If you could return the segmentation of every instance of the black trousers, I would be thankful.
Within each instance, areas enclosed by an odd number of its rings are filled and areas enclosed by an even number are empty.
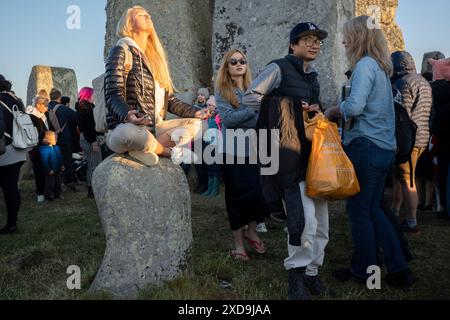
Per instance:
[[[234,158],[234,164],[222,164],[223,174],[223,179],[225,186],[225,200],[230,226],[233,231],[236,231],[248,224],[250,222],[256,221],[256,223],[264,222],[268,212],[267,206],[264,200],[260,182],[259,172],[259,168],[257,164],[248,164],[248,157],[245,164],[236,164],[238,159]]]
[[[37,195],[44,195],[45,191],[45,172],[42,166],[41,162],[41,158],[39,150],[35,149],[34,149],[29,153],[33,168],[33,172],[35,180],[36,192]]]
[[[63,164],[65,168],[65,170],[63,174],[63,180],[65,184],[70,184],[74,182],[74,170],[72,156],[72,146],[70,145],[59,145],[62,154],[63,160]]]
[[[51,200],[57,198],[61,195],[62,191],[61,190],[61,171],[60,173],[59,171],[54,173],[54,175],[49,175],[48,173],[45,177],[45,198],[49,200]]]
[[[7,227],[15,227],[17,224],[17,220],[18,212],[20,208],[21,200],[20,193],[18,187],[18,182],[21,168],[24,162],[18,162],[18,163],[6,166],[0,166],[0,186],[3,192],[7,213]]]

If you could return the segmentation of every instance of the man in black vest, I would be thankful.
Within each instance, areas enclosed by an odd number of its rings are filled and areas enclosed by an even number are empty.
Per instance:
[[[283,263],[288,272],[289,290],[288,294],[290,299],[307,300],[313,295],[333,294],[323,284],[318,275],[318,270],[324,260],[324,250],[328,242],[328,209],[327,202],[309,198],[306,194],[305,178],[311,146],[306,138],[303,120],[303,112],[320,111],[320,89],[316,73],[309,64],[319,56],[322,40],[328,36],[326,31],[320,30],[314,23],[300,23],[291,30],[290,37],[289,56],[269,63],[256,78],[246,93],[243,103],[259,112],[257,129],[279,129],[279,170],[275,175],[267,176],[261,174],[261,179],[264,195],[269,205],[281,200],[287,216],[288,241],[288,256]],[[270,145],[270,138],[266,141]]]

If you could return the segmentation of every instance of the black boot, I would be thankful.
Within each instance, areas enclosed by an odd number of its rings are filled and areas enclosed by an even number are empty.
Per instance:
[[[208,189],[208,182],[204,183],[199,183],[194,192],[197,194],[201,194],[207,191]]]
[[[409,287],[419,280],[417,278],[410,269],[407,269],[402,271],[388,274],[385,278],[385,279],[389,286],[400,288],[405,288]]]
[[[336,295],[333,290],[330,289],[325,286],[322,282],[318,275],[316,276],[309,276],[305,275],[304,277],[305,281],[305,285],[308,290],[313,296],[326,295],[330,296],[331,297],[336,297]]]
[[[354,275],[351,271],[350,269],[338,269],[333,272],[334,279],[335,278],[341,282],[351,281],[349,280],[351,280],[356,282],[361,285],[366,286],[366,279],[359,278]]]
[[[4,228],[0,229],[0,235],[2,235],[13,234],[18,233],[18,229],[17,226],[5,226]]]
[[[90,198],[94,198],[94,196],[93,191],[91,186],[86,187],[88,188],[88,190],[87,197]]]
[[[307,290],[306,291],[304,276],[305,268],[296,268],[288,270],[288,296],[290,300],[309,300],[312,298]]]

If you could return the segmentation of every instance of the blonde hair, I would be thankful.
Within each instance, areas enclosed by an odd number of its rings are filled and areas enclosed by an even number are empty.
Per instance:
[[[250,85],[252,80],[250,68],[248,61],[244,53],[237,49],[232,49],[226,52],[222,60],[217,76],[215,87],[226,101],[229,101],[233,107],[239,107],[239,102],[236,96],[235,91],[236,86],[232,79],[228,69],[228,65],[231,58],[235,53],[240,53],[247,62],[246,68],[246,72],[243,77],[244,77],[243,86],[246,91]]]
[[[167,57],[164,49],[156,32],[155,28],[152,28],[148,37],[147,48],[142,48],[149,63],[153,77],[167,91],[171,94],[174,92],[174,86],[170,74]],[[124,37],[128,37],[132,38],[133,34],[132,19],[138,12],[142,12],[149,13],[141,6],[133,6],[124,12],[118,24],[116,32],[117,36],[122,38]]]
[[[387,42],[384,34],[381,29],[374,28],[370,28],[368,23],[370,18],[367,16],[360,16],[351,20],[344,25],[344,38],[348,46],[347,53],[351,66],[352,71],[360,59],[367,55],[376,60],[379,65],[388,75],[392,75],[393,71],[393,67],[388,48]]]

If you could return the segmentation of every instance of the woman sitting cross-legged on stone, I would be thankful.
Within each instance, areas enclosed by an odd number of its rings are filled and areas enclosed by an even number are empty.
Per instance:
[[[174,88],[170,75],[165,52],[156,33],[149,13],[143,7],[135,6],[126,11],[122,16],[117,29],[117,35],[121,38],[116,46],[111,49],[106,62],[105,85],[105,97],[108,110],[107,121],[109,129],[106,139],[107,146],[116,153],[125,153],[149,166],[156,165],[158,161],[158,156],[170,157],[179,159],[181,150],[188,150],[190,141],[201,132],[201,119],[207,119],[210,113],[206,110],[199,110],[177,99],[173,94]],[[164,120],[168,111],[184,119]],[[171,150],[175,145],[186,148]]]
[[[242,103],[244,93],[251,83],[251,76],[245,55],[241,51],[233,49],[227,52],[224,56],[217,76],[215,94],[217,106],[222,123],[225,151],[223,170],[223,178],[225,186],[225,195],[226,207],[234,239],[236,249],[231,252],[232,257],[237,260],[248,261],[249,257],[244,248],[244,238],[256,252],[261,254],[266,252],[265,245],[256,232],[257,223],[262,223],[267,214],[267,210],[261,188],[258,164],[250,164],[250,142],[243,147],[231,142],[232,148],[227,147],[231,144],[226,142],[226,132],[235,132],[236,136],[256,126],[257,116],[256,112]],[[248,230],[244,233],[244,226],[248,224]]]

